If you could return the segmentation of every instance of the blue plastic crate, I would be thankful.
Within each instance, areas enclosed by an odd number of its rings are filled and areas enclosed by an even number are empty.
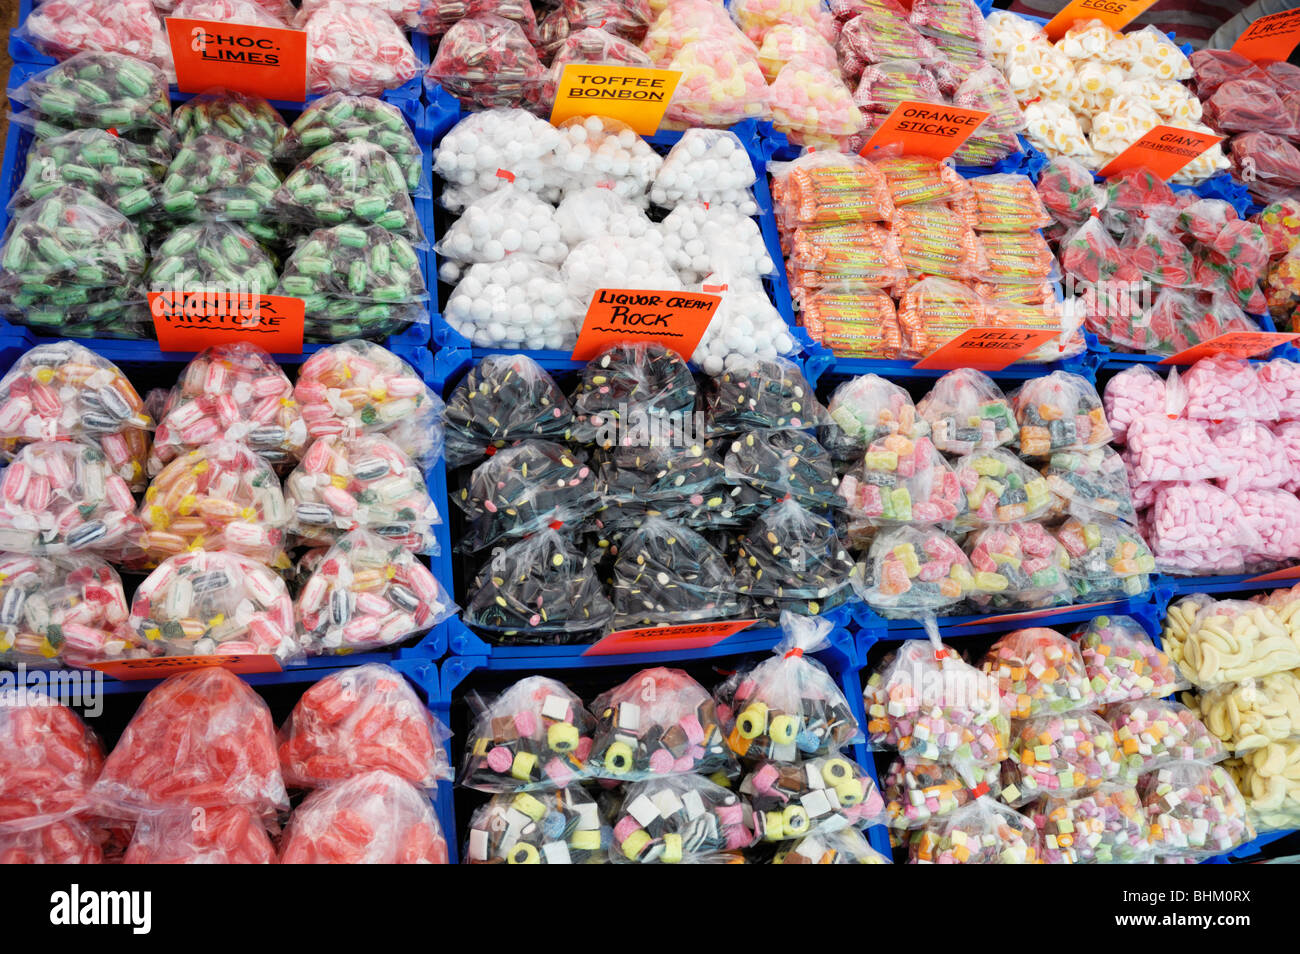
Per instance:
[[[8,227],[9,215],[6,209],[20,185],[26,171],[27,155],[34,141],[33,132],[10,121],[4,146],[3,161],[0,165],[0,235]],[[430,324],[415,324],[379,342],[393,351],[428,349],[435,320],[437,287],[427,281],[431,269],[432,249],[416,249],[431,298],[426,310]],[[392,98],[388,101],[401,110],[423,151],[425,170],[432,165],[432,134],[425,122],[425,108],[419,101],[408,98]],[[412,200],[419,220],[426,230],[426,237],[432,245],[432,198],[413,196]],[[9,82],[11,89],[44,68],[27,64],[16,64],[10,74]],[[35,331],[0,318],[0,336],[21,335]],[[291,124],[303,108],[303,104],[276,103],[283,117]],[[143,345],[146,353],[150,347],[157,350],[157,342],[147,339],[110,339],[121,343]],[[190,99],[192,94],[180,94],[172,90],[173,107]],[[303,352],[309,354],[325,345],[305,343]],[[22,112],[26,107],[10,102],[13,112]],[[86,343],[96,339],[75,339]],[[42,341],[57,340],[42,337]]]
[[[453,655],[442,661],[440,683],[441,697],[438,705],[431,706],[435,714],[450,713],[454,701],[459,704],[467,691],[462,685],[477,673],[511,674],[510,679],[539,674],[550,676],[562,682],[579,678],[603,691],[623,680],[631,669],[647,666],[706,660],[727,660],[742,656],[760,661],[768,655],[780,636],[774,632],[767,639],[742,645],[727,641],[698,653],[676,655],[669,662],[655,655],[606,657],[595,660],[595,666],[577,665],[565,657],[540,658],[531,661],[502,659],[493,657]],[[855,719],[864,724],[861,683],[858,676],[860,665],[852,637],[845,629],[835,629],[830,636],[831,647],[813,654],[827,669],[847,699]],[[888,830],[880,825],[868,829],[866,835],[872,847],[888,857],[890,853]],[[851,745],[852,756],[879,786],[874,763],[864,744]],[[573,671],[578,668],[584,669],[580,676]],[[464,833],[457,827],[457,838]]]
[[[401,97],[419,101],[422,92],[423,74],[431,62],[429,36],[420,33],[406,32],[407,37],[420,67],[420,73],[396,89],[387,91],[382,96],[386,99]],[[17,36],[17,29],[9,32],[8,45],[10,59],[16,63],[33,64],[43,69],[55,64],[57,60],[38,51],[24,38]],[[25,24],[34,4],[34,0],[19,0],[18,26]],[[294,105],[275,101],[276,108],[290,107]],[[309,95],[308,101],[318,97]]]
[[[84,339],[75,341],[116,365],[142,396],[151,388],[172,388],[193,353],[160,352],[156,342],[132,342],[103,339]],[[441,658],[447,651],[447,629],[439,625],[426,634],[402,646],[364,653],[318,656],[286,665],[288,670],[332,668],[375,662],[390,662],[398,657]],[[428,558],[432,572],[449,592],[451,543],[448,526],[445,471],[440,459],[426,474],[427,487],[444,521],[433,528],[440,553]],[[36,339],[28,334],[0,336],[0,378],[28,350],[35,345],[73,339]],[[432,372],[433,355],[426,349],[395,351],[427,380]],[[296,377],[297,369],[310,354],[274,356],[291,380]]]
[[[1248,593],[1289,588],[1300,582],[1300,577],[1266,580],[1259,579],[1265,573],[1251,573],[1247,574],[1181,576],[1161,575],[1158,579],[1158,586],[1168,590],[1174,599],[1197,593],[1219,594]]]

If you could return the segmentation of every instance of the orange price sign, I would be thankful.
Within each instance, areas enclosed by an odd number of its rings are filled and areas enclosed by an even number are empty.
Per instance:
[[[1231,51],[1255,61],[1286,61],[1300,40],[1300,7],[1261,17],[1250,24],[1233,45]]]
[[[1163,179],[1168,180],[1188,163],[1223,140],[1223,136],[1159,124],[1152,128],[1100,171],[1099,175],[1104,178],[1137,168],[1147,168]]]
[[[712,319],[721,300],[719,295],[678,291],[601,288],[594,293],[572,355],[573,360],[588,360],[609,347],[624,342],[655,342],[677,352],[688,362]]]
[[[1190,365],[1203,358],[1221,354],[1226,354],[1240,358],[1247,358],[1267,352],[1278,346],[1300,338],[1300,333],[1256,332],[1229,332],[1197,345],[1162,360],[1159,364],[1168,365]]]
[[[967,330],[916,363],[915,367],[924,369],[949,370],[964,367],[984,371],[1000,371],[1057,336],[1057,332],[1051,330],[981,327]]]
[[[161,350],[189,352],[220,344],[241,341],[253,343],[273,354],[298,354],[302,352],[305,314],[303,299],[265,294],[257,296],[237,292],[174,291],[149,292],[147,296]]]
[[[563,68],[550,119],[555,126],[574,116],[599,115],[625,122],[641,135],[652,135],[656,133],[681,77],[681,71],[641,67],[577,64],[568,64]]]
[[[180,92],[199,92],[217,86],[264,98],[300,102],[305,100],[307,85],[307,44],[305,31],[193,19],[167,17],[166,26]]]
[[[1246,579],[1242,582],[1251,583],[1290,580],[1300,578],[1300,566],[1296,566],[1275,571]]]
[[[1049,39],[1056,41],[1066,33],[1076,20],[1099,20],[1114,30],[1119,31],[1154,4],[1157,0],[1071,0],[1044,28]]]
[[[690,624],[662,627],[652,627],[612,632],[583,652],[583,656],[594,656],[679,651],[707,648],[753,625],[756,619]]]
[[[164,679],[175,674],[210,668],[223,668],[237,674],[270,673],[281,672],[282,668],[276,656],[262,654],[248,655],[227,655],[183,655],[88,663],[89,667],[121,681]]]
[[[871,138],[860,150],[860,155],[868,158],[880,149],[896,145],[900,147],[903,154],[925,156],[938,160],[949,158],[983,122],[990,114],[984,111],[924,102],[905,101],[898,104]]]

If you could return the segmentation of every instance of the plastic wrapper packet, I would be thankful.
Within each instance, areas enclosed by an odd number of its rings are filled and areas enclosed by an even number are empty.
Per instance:
[[[192,295],[200,301],[221,292],[231,293],[233,302],[240,307],[251,307],[255,299],[275,290],[278,280],[278,261],[252,232],[257,230],[264,239],[267,235],[256,228],[258,223],[215,221],[182,225],[165,234],[156,245],[143,281],[147,292],[170,293],[179,307]],[[256,365],[257,361],[250,359],[247,364]],[[265,360],[273,367],[268,355]]]
[[[1107,783],[1131,785],[1138,775],[1126,764],[1112,728],[1097,715],[1082,710],[1060,714],[1039,715],[1018,723],[1012,734],[1009,757],[1003,766],[1003,785],[1000,797],[1009,805],[1020,806],[1044,795],[1065,796],[1085,792]]]
[[[578,697],[560,683],[542,676],[531,676],[517,682],[494,699],[470,698],[474,717],[459,775],[459,784],[482,791],[509,793],[564,789],[587,777],[584,765],[590,755],[597,723]]]
[[[948,763],[907,755],[896,758],[883,776],[881,784],[890,828],[900,832],[927,827],[984,794],[997,795],[1000,790],[1000,770],[998,765],[964,767],[960,769]]]
[[[1131,525],[1137,520],[1123,457],[1108,447],[1104,446],[1091,451],[1061,451],[1052,454],[1042,471],[1059,505],[1053,509],[1090,519],[1099,516],[1123,520]]]
[[[281,864],[448,864],[448,848],[432,806],[425,794],[402,778],[385,771],[371,771],[312,793],[292,814],[280,847]]]
[[[552,43],[553,49],[547,50],[544,42],[537,45],[543,60],[549,61],[546,83],[541,95],[541,102],[552,106],[566,66],[571,64],[625,67],[654,68],[651,59],[633,43],[604,28],[588,27],[572,31],[572,25],[565,25],[570,32],[561,39]]]
[[[497,795],[474,812],[469,824],[469,833],[464,854],[466,864],[606,864],[612,835],[600,816],[597,803],[577,785],[569,788],[550,792],[517,792]]]
[[[783,846],[772,859],[773,864],[891,864],[891,860],[871,847],[864,836],[855,829],[845,828],[829,833],[821,833],[804,837],[787,848]]]
[[[263,155],[275,155],[288,131],[283,119],[275,109],[263,98],[225,89],[215,89],[201,93],[178,107],[173,115],[173,127],[183,145],[202,135],[214,135],[235,141],[246,148]]]
[[[517,257],[533,258],[557,267],[568,256],[569,246],[562,239],[556,208],[525,189],[510,184],[470,202],[433,248],[445,261],[465,264],[498,262]]]
[[[842,80],[831,55],[824,52],[819,63],[810,52],[787,61],[775,76],[767,92],[774,129],[786,135],[790,141],[807,147],[838,148],[840,143],[862,130],[865,123],[852,93]]]
[[[429,790],[453,777],[444,746],[450,733],[427,709],[401,674],[384,664],[372,663],[330,675],[311,686],[298,701],[279,735],[279,758],[287,784],[300,788],[326,787],[374,771],[389,772],[422,789]]]
[[[140,543],[144,550],[143,560],[131,560],[132,565],[155,565],[173,555],[202,548],[233,552],[268,566],[284,566],[285,533],[288,515],[280,483],[269,464],[243,443],[218,438],[173,460],[160,471],[147,490],[137,518],[143,530]]]
[[[835,681],[820,663],[804,655],[827,645],[833,623],[825,619],[812,619],[783,612],[780,623],[786,635],[774,650],[778,655],[732,676],[714,691],[728,745],[738,756],[748,761],[767,759],[779,762],[802,761],[824,755],[860,738],[860,730],[848,703]]]
[[[496,175],[499,168],[511,173],[514,182],[552,201],[560,199],[561,171],[555,163],[555,151],[559,143],[559,132],[554,126],[525,110],[516,108],[498,108],[470,114],[449,131],[435,150],[433,171],[445,182],[440,203],[455,212],[482,195],[510,184],[510,178]]]
[[[196,823],[195,811],[183,809],[171,810],[137,819],[130,843],[122,860],[126,864],[276,864],[276,853],[265,822],[244,806],[233,806],[228,808],[203,809],[201,824]]]
[[[438,51],[425,77],[437,81],[466,105],[480,108],[538,106],[541,102],[546,72],[530,39],[517,23],[487,13],[458,20],[439,42]]]
[[[42,828],[92,808],[91,791],[105,762],[101,741],[73,710],[29,687],[24,698],[7,691],[0,712],[0,769],[0,836]]]
[[[1036,829],[1030,819],[996,802],[988,796],[983,796],[914,833],[909,841],[909,864],[1040,864],[1040,847]]]
[[[1040,524],[1032,522],[1016,522],[1003,525],[990,526],[977,530],[968,537],[964,545],[969,552],[974,575],[974,587],[969,600],[980,609],[1034,609],[1069,603],[1073,597],[1069,572],[1069,556],[1056,538]]]
[[[285,483],[285,499],[290,511],[288,530],[311,545],[330,544],[345,533],[363,527],[416,553],[436,553],[438,544],[431,528],[443,520],[429,494],[423,475],[407,454],[384,434],[365,434],[353,438],[323,437],[316,439]]]
[[[912,618],[918,614],[942,615],[946,611],[951,612],[974,587],[974,577],[969,560],[961,548],[942,531],[934,528],[918,528],[909,526],[884,531],[872,541],[866,561],[858,564],[850,579],[855,589],[874,611],[888,618]]]
[[[731,569],[720,552],[688,527],[652,516],[622,542],[612,569],[611,601],[614,607],[616,628],[632,628],[730,618],[739,615],[741,610]]]
[[[493,264],[482,263],[469,266],[446,303],[444,315],[451,328],[478,347],[487,348],[541,350],[571,350],[576,341],[586,310],[587,301],[573,292],[569,281],[557,268],[524,256],[511,256],[509,260]]]
[[[1006,633],[990,648],[981,665],[983,671],[997,680],[1000,692],[1009,705],[1009,716],[1018,720],[1093,708],[1095,697],[1080,650],[1074,643],[1056,631],[1044,628],[1029,628]]]
[[[304,584],[293,606],[303,648],[310,654],[344,654],[395,645],[429,629],[456,614],[457,607],[426,566],[406,549],[369,531],[357,530],[345,535],[329,549]]]
[[[1090,793],[1043,797],[1027,811],[1038,829],[1044,864],[1140,864],[1149,861],[1149,825],[1137,791],[1131,786],[1106,785]]]
[[[447,435],[447,459],[450,466],[466,464],[518,440],[530,438],[567,439],[573,420],[573,412],[567,399],[547,373],[530,358],[523,355],[490,355],[474,365],[449,398],[444,415]]]
[[[691,357],[692,362],[708,375],[717,376],[727,369],[745,361],[750,353],[762,359],[795,356],[800,347],[781,314],[774,306],[761,279],[732,262],[726,261],[715,271],[704,276],[701,291],[720,294],[721,300],[714,316]]]
[[[377,344],[365,341],[351,341],[320,349],[300,366],[293,396],[300,408],[310,438],[384,434],[415,462],[430,466],[443,453],[443,401],[424,383],[418,371],[404,359]]]
[[[272,655],[282,662],[302,654],[296,639],[292,604],[283,580],[267,567],[237,553],[197,549],[166,558],[139,586],[133,597],[128,625],[153,655],[202,655],[225,654]]]
[[[748,488],[771,499],[773,504],[790,496],[807,509],[822,511],[839,507],[844,503],[837,490],[840,482],[829,454],[815,439],[803,431],[755,431],[726,444],[724,464],[728,482]]]
[[[907,391],[896,384],[874,374],[864,374],[839,384],[826,407],[833,421],[820,431],[821,443],[839,460],[853,460],[866,451],[867,446],[890,435],[897,434],[916,441],[930,433],[930,423],[918,416],[918,410]]]
[[[759,64],[757,47],[739,34],[734,32],[728,36],[705,38],[683,45],[664,67],[683,73],[665,116],[665,121],[686,128],[693,126],[730,127],[746,119],[764,120],[771,114],[771,94]]]
[[[209,220],[262,222],[274,218],[274,196],[281,185],[279,176],[270,165],[268,156],[216,135],[204,134],[194,138],[180,147],[163,180],[159,209],[165,216],[183,221]]]
[[[597,721],[584,772],[591,777],[633,782],[661,776],[722,773],[729,777],[739,774],[737,764],[726,743],[715,703],[706,690],[681,670],[658,667],[644,670],[595,699],[590,707]]]
[[[1104,411],[1113,431],[1113,443],[1120,445],[1126,444],[1129,427],[1140,417],[1164,413],[1166,398],[1165,380],[1145,365],[1137,364],[1118,373],[1107,382],[1104,394]]]
[[[65,0],[45,0],[32,8],[15,33],[38,52],[61,60],[82,52],[111,52],[161,64],[167,60],[167,39],[159,16],[150,0],[87,0],[81,3],[72,3]]]
[[[1138,790],[1150,824],[1151,850],[1155,856],[1176,855],[1203,858],[1225,853],[1253,838],[1256,834],[1248,818],[1247,804],[1224,767],[1198,762],[1178,761],[1170,763],[1139,779]]]
[[[1260,203],[1273,203],[1287,198],[1300,184],[1300,150],[1283,138],[1269,131],[1251,131],[1232,137],[1228,150],[1233,169],[1242,180],[1247,182],[1252,199]],[[1248,167],[1251,175],[1245,175]]]
[[[173,808],[245,806],[261,815],[289,808],[276,751],[274,730],[267,705],[246,683],[224,669],[211,668],[169,677],[146,696],[109,757],[92,793],[105,810],[133,817]]]
[[[752,359],[738,361],[723,374],[713,380],[713,388],[708,395],[711,433],[745,432],[754,429],[801,429],[830,423],[829,414],[819,402],[799,367],[791,361],[779,358],[774,360]]]
[[[1255,364],[1226,355],[1218,355],[1197,361],[1180,379],[1185,398],[1181,406],[1182,414],[1190,419],[1214,421],[1233,420],[1275,420],[1278,416],[1278,405],[1272,394],[1260,379]]]
[[[712,273],[725,269],[739,276],[759,278],[774,273],[774,266],[756,221],[727,206],[712,207],[701,201],[682,202],[659,223],[660,233],[663,237],[663,252],[685,285],[696,284]]]
[[[75,440],[94,445],[104,454],[109,471],[128,483],[130,489],[142,491],[147,483],[144,466],[148,448],[148,433],[155,425],[134,387],[114,364],[71,341],[31,348],[18,359],[0,381],[0,445],[9,456],[21,445],[35,441]]]
[[[628,785],[621,808],[612,823],[613,835],[609,853],[611,861],[619,863],[662,864],[709,863],[710,857],[750,846],[754,839],[753,820],[750,806],[735,794],[701,776],[687,775],[662,778],[651,778]]]
[[[532,43],[537,43],[537,17],[530,4],[512,0],[428,0],[421,5],[419,31],[435,35],[444,34],[457,23],[467,18],[491,15],[516,23]]]
[[[10,833],[0,832],[0,864],[10,865],[53,864],[104,864],[104,853],[92,828],[80,819],[70,817],[39,827]]]
[[[140,557],[142,527],[134,512],[134,498],[126,481],[111,471],[105,453],[93,445],[60,440],[24,444],[0,477],[0,548],[16,553],[53,557],[99,556],[119,563]]]
[[[884,174],[873,164],[858,156],[816,151],[808,153],[788,163],[771,163],[769,167],[775,210],[782,228],[809,227],[865,221],[891,221],[895,211]]]
[[[336,91],[353,94],[373,95],[402,86],[418,76],[421,66],[411,46],[397,25],[383,12],[358,4],[333,0],[316,6],[300,27],[307,33],[308,61],[308,94],[325,94]]]
[[[404,173],[408,192],[420,196],[431,195],[428,170],[424,168],[423,153],[403,113],[394,105],[371,96],[360,96],[334,91],[309,104],[292,124],[276,146],[274,156],[277,161],[297,165],[317,150],[334,143],[353,141],[373,142],[388,152]]]
[[[870,775],[848,758],[834,752],[826,756],[797,764],[761,762],[741,782],[737,792],[749,799],[753,813],[756,838],[770,842],[788,841],[815,834],[829,834],[847,828],[865,829],[883,819],[884,803]]]
[[[1228,466],[1219,450],[1211,440],[1204,424],[1194,420],[1173,419],[1161,412],[1153,412],[1134,418],[1127,429],[1125,458],[1132,471],[1134,482],[1144,484],[1159,482],[1186,482],[1221,479],[1227,476]]]
[[[991,379],[982,372],[971,369],[956,369],[940,377],[916,406],[922,420],[929,424],[932,439],[939,450],[951,454],[968,454],[976,450],[986,450],[1016,442],[1019,431],[1019,425],[1008,401]]]
[[[572,440],[582,443],[593,443],[607,448],[621,443],[623,429],[649,429],[656,436],[646,444],[671,443],[674,436],[692,425],[698,390],[693,376],[685,361],[676,353],[656,344],[633,343],[613,346],[591,359],[583,370],[581,379],[571,396],[574,418]]]

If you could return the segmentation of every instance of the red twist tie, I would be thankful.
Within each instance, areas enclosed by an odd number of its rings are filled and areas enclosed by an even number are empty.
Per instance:
[[[515,183],[515,174],[507,170],[501,169],[499,168],[496,172],[496,177],[507,181],[511,183]]]
[[[989,789],[987,782],[981,782],[978,786],[970,790],[972,797],[977,798],[988,793]]]
[[[788,651],[783,658],[787,659],[792,657],[799,658],[803,657],[804,653],[803,648],[795,647]]]

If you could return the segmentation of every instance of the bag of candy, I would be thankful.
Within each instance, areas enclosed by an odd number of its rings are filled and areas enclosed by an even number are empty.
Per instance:
[[[982,796],[914,833],[909,841],[909,864],[1039,864],[1040,847],[1036,829],[1030,819],[987,796]]]
[[[974,572],[974,587],[969,599],[979,609],[1033,609],[1069,603],[1073,598],[1069,575],[1070,559],[1061,544],[1040,524],[1029,521],[979,528],[964,541]]]
[[[547,373],[526,355],[489,355],[473,366],[448,400],[444,416],[447,432],[447,462],[452,468],[471,463],[485,455],[519,440],[532,438],[567,439],[573,422],[573,413],[568,401]]]
[[[740,783],[737,793],[748,798],[753,811],[756,838],[769,842],[789,841],[812,835],[830,834],[846,828],[863,829],[884,820],[884,803],[871,776],[860,766],[833,750],[828,755],[797,764],[768,761],[759,762]]]
[[[1059,371],[1028,381],[1011,396],[1010,400],[1020,426],[1020,452],[1028,457],[1048,457],[1053,452],[1061,450],[1093,450],[1110,442],[1112,433],[1105,417],[1100,396],[1093,385],[1083,377],[1067,372]]]
[[[627,786],[622,804],[611,821],[613,836],[609,851],[610,860],[615,863],[680,864],[721,863],[727,854],[749,846],[755,838],[752,810],[744,799],[700,775],[681,775],[635,781]]]
[[[500,794],[475,810],[470,820],[463,861],[469,864],[602,864],[607,862],[611,835],[609,825],[600,817],[598,804],[577,785],[557,791]]]
[[[1053,531],[1068,556],[1067,575],[1078,601],[1095,601],[1138,596],[1147,590],[1150,582],[1149,577],[1156,569],[1155,558],[1139,532],[1132,527],[1118,521],[1102,517],[1092,520],[1071,516]]]
[[[997,680],[1000,691],[1009,704],[1011,718],[1021,719],[1093,708],[1095,697],[1079,648],[1060,633],[1047,628],[1029,628],[1014,631],[1003,636],[990,648],[982,663],[982,670]]]
[[[1098,715],[1083,710],[1063,713],[1038,715],[1019,723],[1012,733],[1009,757],[1003,766],[1003,784],[1001,799],[1016,808],[1044,795],[1067,796],[1085,792],[1104,784],[1132,785],[1138,776],[1124,761],[1113,729]]]
[[[97,735],[84,724],[77,712],[28,687],[22,697],[6,691],[0,713],[0,833],[9,834],[41,828],[92,808],[91,792],[104,764],[103,746]]]
[[[729,618],[740,614],[741,608],[732,571],[723,555],[695,531],[659,517],[650,517],[624,539],[613,564],[610,590],[615,613],[614,624],[617,629],[654,626]]]
[[[849,577],[855,565],[829,521],[806,509],[792,496],[764,511],[739,538],[736,584],[737,592],[752,601],[755,611],[765,617],[776,618],[786,611],[815,616],[844,603],[851,595]]]
[[[1157,856],[1176,856],[1203,858],[1226,853],[1256,836],[1248,817],[1246,801],[1224,767],[1193,761],[1175,761],[1141,778],[1138,785],[1138,792],[1150,823],[1151,851]]]
[[[855,829],[847,828],[827,833],[821,833],[803,838],[788,847],[782,847],[772,859],[772,864],[891,864],[891,859],[872,848],[863,835]]]
[[[1045,796],[1025,812],[1033,819],[1040,838],[1044,864],[1137,864],[1150,862],[1149,825],[1137,791],[1130,785],[1105,785],[1090,793]]]
[[[851,580],[855,589],[875,612],[887,618],[913,618],[917,615],[941,615],[952,610],[974,587],[974,577],[969,560],[959,546],[938,528],[919,528],[907,526],[884,531],[872,541],[866,561],[857,566]]]

